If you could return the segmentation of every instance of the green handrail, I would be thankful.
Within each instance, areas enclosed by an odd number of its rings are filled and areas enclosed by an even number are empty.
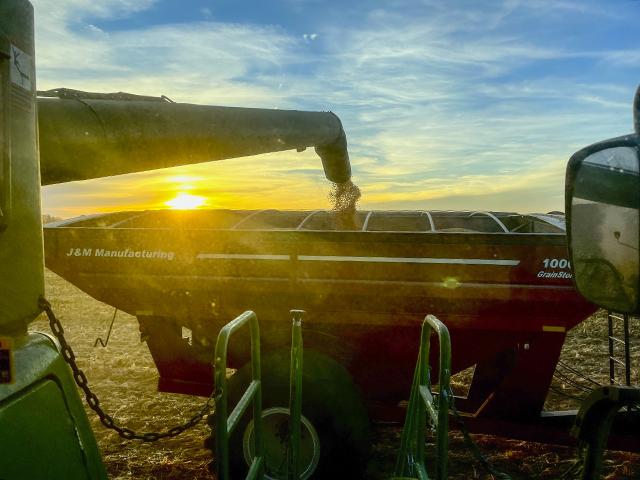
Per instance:
[[[288,455],[288,472],[287,476],[289,480],[299,480],[301,471],[300,447],[301,427],[302,389],[303,357],[302,320],[305,313],[303,310],[291,310],[292,320],[292,336],[291,353],[290,376],[290,400],[289,404],[290,416],[290,431]]]
[[[229,436],[235,429],[250,403],[253,403],[255,455],[246,478],[247,480],[262,479],[264,475],[264,457],[262,411],[262,392],[260,354],[260,337],[258,321],[255,313],[251,311],[246,311],[235,319],[224,326],[218,334],[216,345],[214,363],[214,378],[217,391],[215,396],[216,418],[216,430],[215,434],[217,474],[218,480],[230,480],[229,457]],[[250,328],[251,349],[252,381],[228,417],[228,393],[226,372],[227,368],[228,340],[229,336],[248,323]]]
[[[433,315],[427,315],[422,324],[420,348],[412,385],[408,408],[395,470],[395,477],[417,476],[420,480],[429,480],[425,465],[424,450],[425,445],[424,428],[428,420],[436,432],[436,480],[443,480],[447,478],[448,472],[448,417],[451,400],[450,386],[451,366],[451,344],[448,330],[444,324]],[[436,401],[431,391],[431,383],[429,367],[430,337],[433,330],[437,333],[439,344],[439,393]]]

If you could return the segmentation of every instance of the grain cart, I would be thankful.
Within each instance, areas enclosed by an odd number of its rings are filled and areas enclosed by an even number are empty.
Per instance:
[[[426,311],[436,314],[451,332],[453,373],[476,365],[468,396],[455,402],[469,416],[467,423],[471,429],[550,441],[568,441],[568,417],[541,413],[566,332],[596,309],[579,296],[572,285],[562,215],[522,215],[508,212],[390,211],[363,211],[356,214],[352,226],[345,228],[335,212],[205,210],[128,212],[82,217],[45,226],[47,266],[97,299],[138,317],[140,328],[158,368],[160,391],[207,395],[212,391],[211,347],[218,329],[245,310],[254,310],[262,320],[265,390],[271,393],[264,406],[280,416],[288,398],[288,311],[293,307],[306,310],[304,406],[310,444],[318,443],[324,459],[349,452],[350,458],[362,459],[368,441],[352,436],[351,431],[365,432],[364,403],[369,419],[401,422],[404,412],[399,403],[406,399],[418,350],[421,323]],[[230,366],[239,370],[229,383],[240,392],[249,381],[249,352],[240,340],[230,352]],[[234,451],[241,460],[244,455],[243,438],[250,439],[250,429],[237,435]],[[326,386],[340,385],[335,391]]]
[[[342,183],[351,177],[344,133],[339,119],[331,113],[325,113],[196,106],[123,94],[107,95],[90,95],[63,89],[55,92],[56,98],[46,98],[37,102],[33,34],[33,8],[27,0],[0,0],[0,477],[4,479],[101,479],[106,477],[97,446],[73,382],[84,384],[87,379],[76,370],[73,378],[65,361],[74,357],[66,344],[63,348],[49,335],[27,332],[27,325],[44,310],[49,314],[54,331],[61,335],[63,331],[44,295],[43,242],[40,203],[40,185],[248,155],[314,146],[322,159],[327,178]]]
[[[138,317],[140,325],[160,373],[159,388],[163,391],[208,395],[212,389],[210,359],[213,336],[227,320],[248,309],[254,309],[265,326],[264,350],[272,353],[288,344],[288,327],[280,322],[292,306],[307,310],[307,347],[342,364],[362,391],[374,418],[396,418],[395,407],[410,385],[421,321],[427,311],[438,315],[451,331],[454,350],[453,367],[455,372],[477,365],[465,409],[480,417],[497,416],[508,420],[539,415],[567,331],[595,310],[578,296],[572,285],[564,233],[564,218],[560,215],[523,215],[505,212],[404,211],[360,211],[345,229],[338,214],[328,211],[275,211],[202,210],[123,212],[66,220],[45,226],[47,266],[94,297]],[[237,351],[232,354],[232,367],[241,369],[248,360],[247,352]]]

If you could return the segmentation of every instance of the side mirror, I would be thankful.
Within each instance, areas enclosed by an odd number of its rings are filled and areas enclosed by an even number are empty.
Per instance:
[[[639,299],[640,285],[640,160],[639,152],[640,135],[634,134],[605,141],[583,149],[572,156],[567,167],[566,188],[566,205],[570,259],[573,267],[576,287],[584,297],[604,308],[625,313],[636,313],[640,311]]]

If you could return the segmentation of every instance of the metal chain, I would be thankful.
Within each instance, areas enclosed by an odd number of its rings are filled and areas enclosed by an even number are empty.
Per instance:
[[[502,480],[512,480],[512,478],[507,474],[496,469],[489,460],[483,453],[471,437],[469,432],[462,418],[456,408],[452,390],[449,388],[448,392],[451,400],[450,405],[454,415],[455,420],[463,435],[465,445],[476,460],[483,466],[485,470],[496,478]]]
[[[63,326],[56,317],[49,302],[42,296],[39,301],[39,306],[47,315],[51,329],[61,346],[61,354],[72,370],[75,382],[84,393],[87,404],[98,416],[104,426],[117,432],[120,437],[129,440],[140,440],[144,442],[154,442],[163,438],[174,437],[195,426],[207,415],[213,411],[216,388],[211,394],[197,413],[184,423],[160,432],[151,432],[139,433],[129,428],[118,425],[112,416],[106,413],[100,405],[100,400],[90,389],[86,375],[77,365],[75,354],[65,338]]]

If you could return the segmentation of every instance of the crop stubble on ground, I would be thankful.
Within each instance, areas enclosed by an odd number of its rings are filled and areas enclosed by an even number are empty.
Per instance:
[[[203,398],[156,392],[157,373],[146,345],[141,343],[136,319],[122,312],[118,313],[111,339],[106,348],[93,347],[94,339],[105,335],[114,309],[95,300],[51,272],[46,271],[47,295],[64,326],[78,359],[103,407],[120,422],[135,430],[154,431],[183,422],[192,416],[202,405]],[[94,412],[88,411],[110,478],[117,479],[215,479],[208,471],[209,452],[203,448],[203,442],[209,432],[204,422],[179,437],[148,444],[124,440],[102,426]],[[497,467],[507,472],[515,479],[557,479],[574,461],[574,449],[506,439],[483,435],[473,436]],[[601,317],[588,320],[570,332],[561,359],[586,372],[602,384],[608,379],[606,335],[606,321]],[[400,431],[398,427],[375,427],[372,460],[366,478],[372,480],[388,478],[392,472]],[[451,432],[451,479],[492,479],[466,454],[460,433]],[[607,479],[640,479],[640,456],[621,452],[608,452],[605,460]],[[547,409],[577,408],[577,402],[552,392],[547,399]],[[554,380],[553,389],[575,395],[581,394],[579,388],[562,380]],[[640,327],[635,323],[631,328],[635,346],[631,357],[640,358]],[[42,317],[31,325],[34,330],[48,331],[48,323]],[[636,382],[640,374],[636,369],[634,376]]]

